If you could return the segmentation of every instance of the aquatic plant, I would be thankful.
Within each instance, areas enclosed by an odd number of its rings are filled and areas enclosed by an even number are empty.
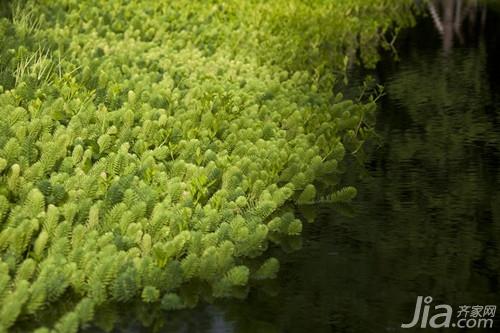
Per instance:
[[[364,59],[369,59],[396,17],[382,16],[392,1],[345,1],[335,5],[323,3],[240,1],[217,2],[95,1],[55,0],[15,4],[11,19],[0,20],[3,49],[0,54],[0,253],[0,332],[11,330],[16,322],[29,322],[39,332],[74,332],[96,320],[110,303],[141,301],[169,310],[195,306],[201,298],[209,301],[215,297],[245,296],[250,281],[275,277],[280,265],[273,257],[252,267],[246,260],[263,254],[277,235],[298,235],[303,223],[283,206],[287,204],[350,200],[356,192],[352,187],[340,188],[337,181],[324,182],[322,177],[342,173],[341,161],[350,147],[358,147],[363,138],[358,130],[375,102],[354,103],[331,91],[336,78],[330,71],[344,71],[349,60],[347,52],[368,44]],[[342,25],[325,32],[318,30],[313,18],[347,17]],[[324,60],[332,52],[342,60]],[[102,328],[111,330],[103,319]],[[290,59],[282,50],[293,53]],[[377,44],[364,43],[372,38]]]

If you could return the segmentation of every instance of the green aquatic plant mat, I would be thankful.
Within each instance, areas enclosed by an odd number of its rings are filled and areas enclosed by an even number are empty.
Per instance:
[[[363,139],[364,119],[375,107],[374,102],[354,103],[333,92],[333,88],[359,51],[363,62],[373,64],[391,24],[411,24],[410,1],[151,1],[55,1],[11,2],[8,16],[0,20],[0,203],[0,332],[35,330],[39,332],[73,332],[93,322],[106,305],[140,301],[169,310],[195,306],[199,301],[228,296],[244,297],[251,282],[275,277],[280,265],[274,257],[249,263],[250,258],[258,258],[279,235],[299,235],[303,224],[285,205],[295,203],[308,204],[320,201],[349,201],[357,193],[353,187],[339,187],[343,156],[359,147]]]

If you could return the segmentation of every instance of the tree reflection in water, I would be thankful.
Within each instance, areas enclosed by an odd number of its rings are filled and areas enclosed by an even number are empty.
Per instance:
[[[463,28],[464,23],[469,25],[469,33],[474,33],[474,29],[478,22],[478,17],[481,31],[483,31],[486,22],[487,6],[478,2],[477,0],[432,0],[428,2],[429,12],[433,20],[435,26],[442,38],[444,51],[448,53],[453,46],[455,36],[461,45],[465,43]]]

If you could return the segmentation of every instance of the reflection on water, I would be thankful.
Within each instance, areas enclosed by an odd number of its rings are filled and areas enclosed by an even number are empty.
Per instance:
[[[279,278],[254,289],[245,300],[201,306],[195,310],[183,311],[168,315],[166,325],[158,332],[401,332],[400,324],[411,321],[417,295],[433,296],[436,304],[445,303],[457,308],[461,304],[500,304],[500,71],[497,62],[500,57],[496,36],[500,36],[500,26],[495,12],[489,11],[484,26],[484,34],[472,33],[478,38],[464,38],[462,46],[443,51],[442,42],[431,16],[423,19],[418,26],[402,36],[398,46],[400,62],[386,60],[378,67],[377,76],[387,89],[377,118],[377,131],[381,139],[380,144],[369,148],[365,169],[353,166],[345,181],[357,184],[359,196],[351,207],[320,207],[318,221],[305,227],[302,250],[284,254],[275,250],[282,264]],[[123,332],[149,332],[152,328],[137,328],[132,325]],[[142,316],[154,324],[154,311],[143,310]],[[492,332],[500,329],[498,318],[494,325]]]
[[[466,33],[471,34],[475,34],[478,26],[480,31],[484,31],[487,14],[487,5],[476,0],[429,0],[427,4],[430,15],[437,30],[442,38],[444,52],[448,53],[453,46],[455,37],[459,40],[460,45],[464,45],[468,36],[464,36],[464,24],[469,26]]]

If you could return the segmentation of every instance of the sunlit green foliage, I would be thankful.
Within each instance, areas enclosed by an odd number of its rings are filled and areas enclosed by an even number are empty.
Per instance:
[[[281,209],[286,203],[351,200],[356,189],[339,187],[337,181],[323,182],[322,177],[341,173],[340,163],[351,148],[359,146],[365,113],[373,111],[373,101],[361,104],[345,100],[331,90],[359,49],[364,62],[374,64],[377,49],[394,20],[401,24],[412,23],[399,15],[396,7],[408,8],[411,1],[369,1],[356,0],[332,2],[196,1],[44,1],[12,4],[12,19],[0,19],[2,49],[0,55],[0,176],[0,331],[6,331],[18,320],[49,326],[54,332],[73,332],[93,321],[108,331],[113,324],[113,314],[104,310],[109,303],[137,301],[159,304],[165,311],[195,306],[200,298],[245,296],[250,281],[275,277],[280,264],[273,258],[254,268],[246,266],[245,259],[262,255],[275,234],[299,235],[303,224],[291,213]],[[186,283],[203,285],[202,290],[183,288]]]

